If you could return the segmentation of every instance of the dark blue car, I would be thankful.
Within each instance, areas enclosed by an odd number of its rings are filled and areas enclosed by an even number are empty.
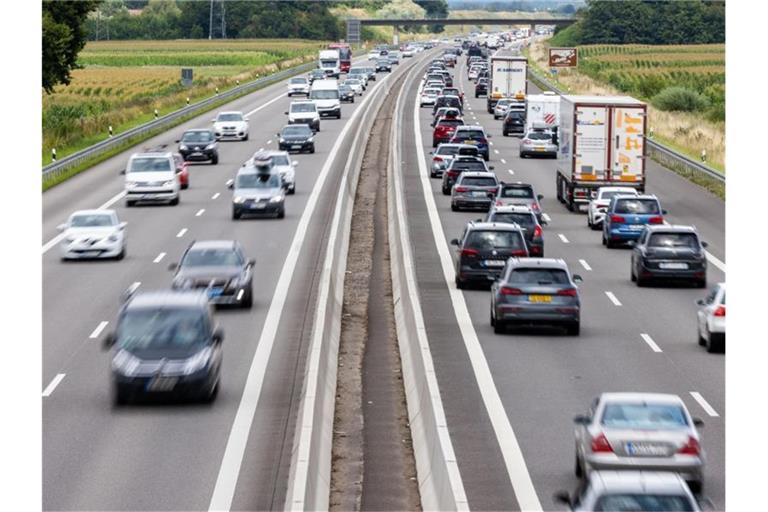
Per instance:
[[[603,226],[602,244],[610,248],[619,244],[638,240],[646,225],[664,224],[664,216],[667,212],[661,208],[660,202],[654,195],[624,196],[619,195],[612,198],[605,215]]]

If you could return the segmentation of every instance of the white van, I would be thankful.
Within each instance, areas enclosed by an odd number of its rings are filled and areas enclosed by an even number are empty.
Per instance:
[[[325,74],[338,78],[340,75],[340,56],[338,50],[321,50],[319,53],[319,68],[324,71]]]
[[[340,98],[337,81],[333,79],[327,79],[325,80],[315,80],[311,87],[309,99],[315,102],[320,116],[333,117],[340,119],[341,115],[341,109]]]
[[[158,153],[138,153],[131,156],[124,172],[125,176],[126,206],[131,207],[138,201],[161,202],[167,202],[171,205],[178,205],[180,195],[180,183],[177,176],[174,158],[172,152]]]

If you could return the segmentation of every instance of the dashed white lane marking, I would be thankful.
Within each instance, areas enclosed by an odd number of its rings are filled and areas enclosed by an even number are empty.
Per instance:
[[[99,323],[99,324],[90,335],[89,338],[92,339],[96,339],[101,333],[108,324],[110,322],[106,321],[103,321]]]
[[[508,172],[510,175],[514,175],[514,171],[511,169],[509,169]]]
[[[161,252],[153,261],[153,263],[159,263],[166,255],[166,253],[165,252]]]
[[[262,147],[260,147],[258,151],[260,152],[265,150],[264,149],[263,147]]]
[[[592,271],[592,269],[590,265],[584,259],[580,259],[579,261],[582,266],[588,271]]]
[[[489,141],[489,145],[492,146],[494,145],[493,141]]]
[[[717,258],[707,251],[705,251],[708,261],[714,265],[723,272],[725,273],[726,271],[726,267],[725,263]]]
[[[201,209],[194,215],[197,217],[201,216],[205,211],[205,209]]]
[[[220,195],[220,193],[216,192],[218,193],[216,193],[210,198],[213,200],[217,199]]]
[[[622,306],[622,304],[613,293],[609,291],[605,291],[606,296],[607,296],[612,303],[616,306]]]
[[[188,230],[187,228],[183,228],[177,233],[176,237],[179,238],[183,237],[184,235]]]
[[[494,153],[497,154],[501,153],[498,151],[500,150],[494,149]]]
[[[542,217],[545,221],[549,223],[551,221],[551,217],[546,213],[544,213],[543,212]]]
[[[649,335],[645,333],[641,333],[640,335],[643,340],[650,346],[653,351],[658,353],[662,352],[661,348],[659,347]]]
[[[501,158],[503,159],[500,160],[502,164],[506,164],[507,163],[505,159]]]
[[[690,394],[699,404],[705,411],[709,416],[714,417],[719,417],[719,415],[716,411],[703,397],[699,392],[691,391]]]
[[[245,114],[245,117],[248,117],[266,107],[279,100],[284,97],[281,93],[280,95],[265,103],[251,111]]]
[[[565,236],[565,235],[560,233],[558,236],[564,244],[565,243],[569,243],[569,241]]]
[[[271,144],[272,142],[272,140],[268,140],[267,144]]]
[[[60,373],[59,372],[44,390],[42,394],[43,397],[48,397],[52,394],[55,389],[64,378],[66,374]]]

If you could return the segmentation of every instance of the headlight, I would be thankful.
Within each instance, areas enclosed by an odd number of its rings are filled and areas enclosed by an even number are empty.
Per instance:
[[[186,145],[182,144],[179,147],[179,148],[181,151],[185,151],[189,148]]]
[[[215,147],[215,142],[210,144],[209,144],[204,148],[207,150],[214,149]]]
[[[117,242],[119,239],[117,235],[115,234],[113,234],[108,237],[108,241],[113,242]]]
[[[69,236],[65,238],[64,241],[69,244],[73,243],[75,240],[75,238],[71,236]]]
[[[175,184],[175,180],[169,180],[165,182],[164,181],[163,186],[169,187],[174,185]]]
[[[241,204],[245,202],[245,198],[244,197],[236,196],[233,198],[233,202],[237,204]]]
[[[283,201],[283,199],[284,199],[282,195],[278,195],[271,198],[270,198],[269,202],[272,203],[277,203]]]
[[[212,350],[209,346],[202,350],[185,361],[182,371],[183,374],[188,375],[192,374],[206,367],[212,355]]]
[[[111,365],[113,370],[127,376],[133,376],[141,363],[141,360],[135,357],[127,351],[121,349],[114,357]]]
[[[314,137],[311,137],[307,139],[307,142],[314,142]]]
[[[280,137],[279,142],[281,143],[285,143],[285,139],[282,137]]]
[[[136,182],[126,182],[126,187],[129,188],[136,188],[138,185],[138,183]]]

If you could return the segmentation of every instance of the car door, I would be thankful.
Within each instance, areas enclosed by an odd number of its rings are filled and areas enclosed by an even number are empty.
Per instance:
[[[645,246],[648,240],[649,236],[647,229],[646,228],[632,249],[631,263],[636,272],[639,273],[639,262],[641,261]]]
[[[591,436],[588,430],[588,425],[580,425],[582,424],[576,426],[576,440],[578,452],[582,454],[586,453],[586,447],[591,441]],[[590,424],[594,422],[597,409],[600,401],[600,397],[595,397],[590,405],[586,415],[590,420]]]
[[[716,299],[720,290],[720,285],[715,285],[705,299],[703,304],[697,311],[698,331],[700,335],[705,332],[707,328],[707,320],[713,309],[713,305],[716,303]]]

